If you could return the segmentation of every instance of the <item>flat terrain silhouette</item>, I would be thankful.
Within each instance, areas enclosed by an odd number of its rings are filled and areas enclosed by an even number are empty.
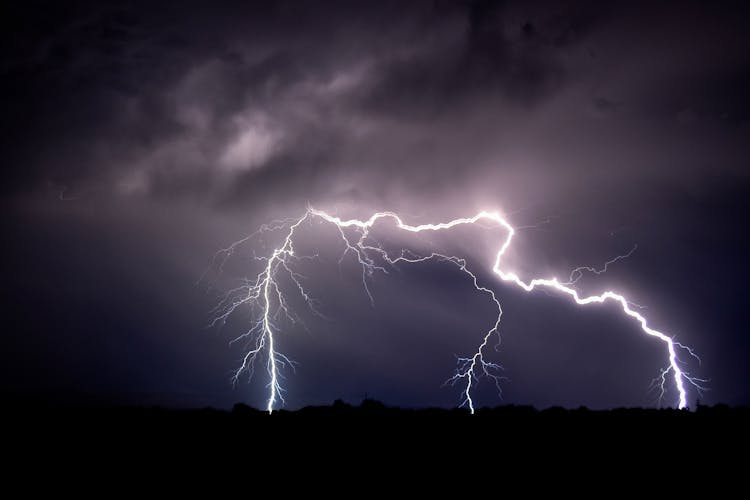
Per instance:
[[[360,404],[351,404],[338,400],[327,406],[309,406],[293,411],[283,409],[275,410],[272,414],[238,402],[231,410],[209,408],[191,409],[173,409],[156,406],[76,405],[27,403],[5,404],[2,410],[5,420],[14,424],[18,429],[33,428],[42,433],[58,429],[108,432],[116,430],[118,434],[159,432],[167,434],[187,428],[195,435],[263,428],[289,432],[313,426],[335,432],[347,428],[374,433],[381,431],[408,432],[414,434],[427,433],[432,426],[437,426],[447,433],[457,430],[483,430],[499,426],[522,432],[556,433],[561,429],[586,433],[601,432],[620,434],[636,432],[673,434],[684,430],[694,433],[706,432],[717,435],[744,429],[750,421],[750,408],[740,407],[734,408],[721,404],[713,406],[698,405],[695,410],[623,408],[609,410],[571,409],[556,407],[540,410],[530,406],[505,405],[492,408],[479,408],[474,415],[462,408],[447,409],[439,408],[407,409],[388,406],[376,400],[364,399]]]
[[[242,486],[249,480],[259,480],[263,470],[283,474],[288,468],[325,470],[325,477],[336,477],[343,470],[355,471],[362,484],[380,477],[384,470],[392,477],[413,481],[416,470],[430,487],[440,489],[444,481],[455,480],[451,471],[462,470],[471,477],[481,471],[496,479],[514,469],[521,479],[530,470],[574,471],[578,475],[599,469],[617,479],[626,471],[682,470],[685,464],[699,463],[703,474],[708,467],[724,471],[742,464],[731,457],[742,456],[748,448],[749,409],[724,406],[699,406],[695,411],[666,409],[617,409],[606,411],[554,408],[538,410],[528,406],[503,406],[478,410],[474,416],[464,409],[398,409],[369,399],[355,405],[338,401],[329,406],[306,407],[296,411],[280,410],[272,414],[237,403],[231,410],[89,405],[85,406],[26,404],[3,405],[0,435],[6,457],[13,457],[13,467],[25,474],[39,469],[73,477],[96,470],[95,476],[124,475],[126,481],[141,473],[162,476],[164,470],[177,470],[176,482],[193,481],[192,475],[185,476],[177,466],[186,467],[202,478],[207,467],[218,471],[223,484],[228,468],[238,471],[233,478]],[[626,469],[617,469],[616,463],[626,464]]]

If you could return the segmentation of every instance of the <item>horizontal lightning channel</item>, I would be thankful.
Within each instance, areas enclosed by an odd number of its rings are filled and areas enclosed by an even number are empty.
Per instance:
[[[391,265],[401,262],[413,263],[436,259],[453,263],[463,272],[470,276],[476,289],[491,296],[498,309],[497,321],[484,337],[474,356],[459,359],[459,366],[449,383],[465,380],[464,402],[473,414],[475,409],[471,394],[472,382],[482,376],[493,378],[499,391],[499,365],[484,361],[483,352],[493,334],[497,334],[502,313],[500,304],[493,291],[479,285],[476,276],[466,268],[465,261],[457,257],[434,253],[424,257],[414,256],[403,251],[399,257],[392,258],[381,247],[364,244],[370,230],[380,219],[391,219],[399,230],[416,233],[426,231],[443,231],[462,225],[472,225],[482,221],[489,221],[505,229],[506,236],[495,257],[492,271],[502,280],[528,292],[542,287],[568,296],[580,306],[610,302],[616,303],[625,314],[636,322],[644,333],[664,343],[668,352],[668,366],[660,372],[662,396],[667,374],[671,373],[679,396],[677,404],[680,409],[687,407],[686,381],[700,391],[702,379],[690,377],[681,368],[676,349],[681,348],[698,359],[692,350],[676,341],[664,333],[649,326],[645,317],[631,308],[631,304],[622,294],[609,290],[598,295],[582,296],[572,286],[584,270],[602,274],[609,264],[628,256],[634,251],[607,262],[602,270],[584,267],[574,270],[568,282],[562,282],[555,278],[534,278],[525,282],[514,272],[501,268],[502,258],[509,247],[516,231],[498,212],[482,211],[472,217],[455,219],[445,223],[413,225],[407,224],[394,212],[377,212],[367,220],[343,219],[310,207],[303,216],[288,226],[289,230],[281,246],[275,249],[270,257],[257,259],[266,261],[265,269],[259,274],[254,282],[245,286],[246,296],[225,304],[215,321],[224,320],[241,304],[259,305],[262,311],[261,317],[250,330],[235,340],[256,335],[255,347],[248,351],[233,378],[235,383],[241,373],[248,371],[252,374],[255,356],[266,347],[268,351],[269,396],[266,409],[271,413],[278,399],[283,402],[282,389],[279,383],[279,365],[292,364],[287,358],[275,350],[271,301],[275,297],[279,311],[294,321],[275,279],[276,272],[282,270],[288,273],[313,311],[317,313],[312,302],[299,281],[300,276],[288,267],[291,260],[301,258],[294,255],[293,240],[295,230],[305,221],[312,217],[316,217],[337,227],[346,246],[345,254],[353,251],[363,269],[363,283],[369,297],[373,300],[367,285],[366,277],[376,271],[388,272],[370,257],[370,253],[375,252]],[[360,233],[359,239],[352,243],[343,230],[347,228],[356,228]],[[278,223],[267,226],[267,230],[275,230],[284,226]],[[234,250],[235,245],[228,248]]]

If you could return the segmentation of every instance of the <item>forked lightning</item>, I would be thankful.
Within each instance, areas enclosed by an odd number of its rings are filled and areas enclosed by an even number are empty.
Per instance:
[[[277,321],[282,315],[293,322],[300,320],[289,305],[277,278],[282,272],[288,277],[314,314],[319,314],[315,301],[306,291],[294,264],[310,256],[297,256],[294,246],[294,236],[303,223],[315,219],[335,226],[345,246],[343,257],[352,253],[361,267],[363,285],[370,301],[375,302],[367,283],[375,272],[387,272],[387,267],[402,263],[416,263],[434,260],[449,262],[469,277],[477,290],[488,295],[497,307],[497,317],[472,356],[459,357],[455,374],[447,381],[452,384],[462,383],[462,403],[474,414],[475,408],[472,393],[473,386],[482,377],[490,378],[500,392],[502,366],[485,360],[485,351],[493,336],[498,335],[502,311],[501,305],[493,290],[479,284],[477,276],[467,268],[465,259],[434,252],[423,257],[404,249],[395,257],[370,239],[369,232],[378,221],[389,218],[400,231],[416,233],[427,231],[445,231],[460,225],[473,225],[484,221],[504,230],[505,237],[494,259],[492,270],[500,279],[529,293],[540,287],[568,297],[581,306],[611,302],[617,305],[625,315],[635,321],[643,333],[662,342],[667,352],[668,363],[657,378],[663,396],[669,374],[679,395],[677,402],[678,409],[688,406],[686,383],[700,391],[704,388],[699,384],[706,381],[688,375],[681,367],[678,351],[682,350],[697,358],[693,351],[670,336],[649,326],[645,317],[621,294],[609,290],[597,295],[583,296],[572,286],[587,272],[602,274],[609,265],[632,254],[635,249],[606,263],[602,269],[582,267],[573,270],[567,282],[554,278],[533,278],[525,282],[514,272],[502,267],[502,260],[515,234],[515,229],[497,212],[482,211],[472,217],[455,219],[448,222],[416,225],[407,224],[394,212],[377,212],[367,220],[343,219],[309,207],[301,218],[277,221],[264,226],[257,232],[220,251],[217,255],[225,260],[243,243],[259,233],[286,230],[286,237],[267,257],[254,257],[264,262],[263,270],[253,279],[228,292],[216,309],[213,323],[223,322],[241,306],[250,306],[255,318],[249,329],[233,341],[247,340],[249,347],[233,376],[233,383],[244,373],[253,374],[255,363],[261,353],[265,354],[269,393],[266,407],[269,413],[284,401],[280,370],[288,366],[294,369],[294,363],[277,349],[275,334],[280,330]]]

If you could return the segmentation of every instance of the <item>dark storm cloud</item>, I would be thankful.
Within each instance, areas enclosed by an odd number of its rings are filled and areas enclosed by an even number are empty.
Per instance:
[[[5,135],[15,145],[4,152],[15,175],[7,179],[6,190],[46,185],[140,196],[195,196],[219,203],[260,202],[273,192],[275,198],[324,200],[355,195],[363,181],[378,200],[393,191],[425,190],[439,196],[454,187],[457,168],[518,189],[516,178],[531,170],[542,193],[552,184],[566,183],[566,171],[575,176],[622,169],[618,163],[609,168],[605,154],[579,157],[574,144],[589,140],[631,149],[628,171],[644,172],[640,151],[655,147],[644,138],[622,132],[655,122],[668,141],[689,142],[698,129],[683,135],[678,127],[686,120],[724,135],[734,127],[744,127],[746,55],[734,52],[717,61],[709,60],[743,36],[741,21],[720,42],[694,41],[669,19],[685,9],[692,28],[714,34],[718,27],[693,19],[703,11],[698,5],[656,7],[649,24],[640,26],[639,8],[576,5],[527,5],[508,2],[463,2],[381,3],[364,6],[317,2],[232,3],[215,10],[200,2],[144,9],[139,5],[110,4],[11,8],[9,22],[22,27],[11,31],[4,61],[4,93],[11,105],[3,120]],[[713,148],[742,147],[740,138],[721,137]],[[690,68],[706,63],[718,68],[705,74]],[[530,151],[529,140],[548,151]],[[460,190],[476,191],[471,181]]]
[[[707,342],[698,333],[720,323],[726,333],[741,315],[720,290],[734,286],[722,279],[687,296],[686,269],[711,268],[717,260],[733,262],[743,244],[735,238],[750,159],[748,82],[750,17],[742,2],[713,5],[697,2],[634,3],[449,1],[416,2],[159,2],[44,2],[3,4],[0,67],[0,118],[3,206],[12,214],[5,253],[26,265],[8,272],[6,305],[18,319],[32,315],[37,302],[53,300],[59,308],[38,318],[34,327],[15,325],[25,335],[13,351],[32,357],[64,316],[65,344],[77,357],[79,369],[62,368],[73,387],[114,362],[109,385],[141,391],[172,383],[190,372],[206,339],[197,333],[182,345],[181,331],[201,328],[216,296],[195,296],[193,285],[213,251],[274,217],[296,215],[308,203],[360,216],[376,208],[397,209],[426,221],[497,206],[523,225],[555,216],[554,222],[524,233],[518,252],[527,266],[555,273],[572,266],[596,262],[640,243],[630,271],[609,277],[651,306],[657,323],[675,325],[716,364],[730,358],[717,382],[731,401],[748,402],[747,388],[732,382],[748,374],[736,353],[748,347],[728,332],[723,338],[734,350],[719,341]],[[512,294],[505,298],[521,319],[507,318],[509,331],[521,332],[509,342],[515,351],[540,356],[533,343],[549,342],[555,324],[522,325],[536,307]],[[545,377],[522,375],[524,358],[504,360],[518,381],[518,400],[545,404],[575,401],[575,389],[532,389]],[[412,381],[417,391],[443,379],[443,354],[474,347],[443,334],[424,354],[431,381]],[[582,364],[594,329],[623,328],[600,317],[595,327],[581,322],[579,339],[559,350],[554,366],[561,368],[578,353]],[[388,293],[394,313],[379,326],[412,348],[400,333],[415,327],[407,309],[392,304],[416,291]],[[436,291],[413,307],[452,322],[446,308],[460,296],[440,299]],[[63,366],[45,349],[23,372],[32,380],[45,379],[45,366]],[[365,358],[361,347],[339,338],[328,351],[343,353],[322,363],[347,365],[346,352]],[[332,380],[307,359],[310,398],[324,400],[337,394],[316,389],[313,380]],[[87,319],[89,301],[97,296],[98,323],[118,322],[103,341]],[[236,361],[236,351],[206,362],[218,381]],[[328,302],[368,315],[347,292],[331,289]],[[466,239],[461,249],[483,263],[492,244]],[[134,357],[143,352],[153,360],[136,368],[118,358],[119,344]],[[594,396],[591,404],[612,405],[622,393]],[[639,343],[622,360],[652,356]],[[641,380],[623,368],[609,375],[614,380]],[[416,276],[417,284],[439,282],[436,271]],[[389,346],[373,346],[372,357],[384,360]],[[162,376],[158,360],[170,358],[170,376]],[[298,356],[327,351],[300,344]],[[641,387],[635,387],[625,400],[640,403]],[[412,376],[403,367],[392,366],[393,378]],[[401,402],[411,400],[391,387],[383,390]],[[426,321],[424,330],[439,329],[438,321]],[[568,314],[548,304],[554,317]],[[375,326],[362,335],[379,338]]]
[[[21,27],[10,32],[4,61],[5,93],[11,106],[3,121],[8,137],[18,142],[7,162],[15,165],[17,187],[49,182],[78,185],[92,183],[139,194],[207,192],[229,176],[234,183],[227,195],[243,199],[245,185],[252,195],[276,175],[301,178],[297,187],[308,190],[312,171],[319,180],[352,163],[365,146],[385,150],[381,165],[368,164],[360,169],[391,168],[386,163],[403,156],[431,132],[426,120],[443,115],[437,125],[497,97],[531,106],[560,87],[564,72],[555,51],[567,30],[544,37],[528,22],[509,25],[503,3],[423,2],[404,7],[398,3],[359,6],[292,2],[273,4],[234,4],[211,10],[204,5],[166,5],[145,11],[137,5],[103,4],[98,6],[42,4],[37,8],[11,8],[8,22]],[[421,119],[419,124],[400,139],[387,133],[393,119]],[[327,181],[316,188],[319,196],[331,186]],[[41,152],[34,143],[41,138],[47,146]]]
[[[424,37],[433,42],[384,61],[377,70],[371,94],[365,101],[368,110],[375,113],[405,114],[405,118],[433,119],[448,110],[472,105],[471,99],[506,96],[523,104],[532,104],[555,90],[561,83],[563,69],[558,61],[550,40],[541,36],[531,22],[513,26],[507,21],[503,2],[481,1],[468,4],[467,13],[458,13],[460,21],[451,36],[441,39],[428,27]]]

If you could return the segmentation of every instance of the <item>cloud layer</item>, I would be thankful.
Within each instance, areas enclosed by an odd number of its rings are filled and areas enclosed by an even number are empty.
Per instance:
[[[741,2],[710,6],[700,2],[643,3],[446,1],[416,2],[228,2],[219,7],[208,2],[58,3],[4,6],[0,73],[3,203],[9,214],[5,262],[26,262],[8,270],[8,316],[29,315],[38,302],[62,301],[71,318],[66,339],[90,339],[94,327],[85,320],[88,299],[108,289],[103,324],[132,313],[128,328],[114,329],[111,338],[148,357],[172,356],[185,385],[205,338],[187,340],[179,333],[204,320],[153,322],[159,306],[170,315],[189,302],[193,311],[208,311],[215,297],[196,297],[191,286],[214,250],[242,236],[267,219],[298,214],[308,204],[359,216],[377,209],[395,209],[423,221],[454,217],[487,208],[504,210],[520,226],[552,221],[526,231],[515,256],[530,270],[560,273],[572,266],[598,262],[640,243],[630,271],[610,278],[653,308],[656,321],[673,326],[714,360],[730,359],[718,372],[718,400],[749,402],[741,354],[750,350],[735,331],[742,312],[731,299],[739,281],[726,273],[710,280],[695,271],[740,257],[747,245],[738,239],[750,154],[750,29],[747,8]],[[157,367],[128,384],[127,368],[103,354],[113,347],[75,348],[91,371],[107,371],[102,358],[121,366],[109,385],[152,392],[156,386],[175,387]],[[583,394],[599,391],[591,404],[617,404],[591,381],[555,397],[556,388],[530,389],[532,380],[514,401],[572,405]],[[37,336],[44,345],[54,339],[52,316],[16,343],[41,385],[39,366],[62,366],[27,338]],[[471,343],[451,346],[446,334],[424,353],[441,382],[445,348],[463,352]],[[565,353],[583,352],[598,328],[623,328],[616,320],[604,318],[595,327],[585,323],[570,327],[583,333]],[[392,324],[365,329],[376,339],[386,327],[399,334],[414,327],[408,313],[399,309]],[[215,393],[235,358],[205,361],[217,378],[201,390]],[[493,247],[467,238],[460,247],[481,265]],[[538,306],[506,296],[524,318]],[[544,359],[527,360],[535,369],[524,371],[522,355],[514,373],[540,373]],[[335,393],[310,384],[311,401],[334,397]],[[533,333],[513,348],[534,357]],[[70,386],[81,387],[86,377],[72,369]],[[722,334],[710,341],[700,335],[719,324]],[[340,349],[353,356],[360,348],[339,339]],[[384,397],[407,401],[391,384]],[[334,383],[312,366],[307,376]],[[132,340],[133,331],[153,331],[145,340]],[[318,350],[299,346],[299,357],[310,355]],[[412,372],[393,366],[396,380]],[[648,356],[635,347],[625,359]],[[432,381],[413,381],[417,389],[432,387]],[[125,297],[150,296],[134,306]],[[59,282],[70,283],[69,294],[60,293]],[[634,402],[642,387],[622,398]],[[427,275],[413,278],[423,285],[433,279]],[[118,293],[119,279],[131,284]],[[461,285],[445,277],[445,287]]]

